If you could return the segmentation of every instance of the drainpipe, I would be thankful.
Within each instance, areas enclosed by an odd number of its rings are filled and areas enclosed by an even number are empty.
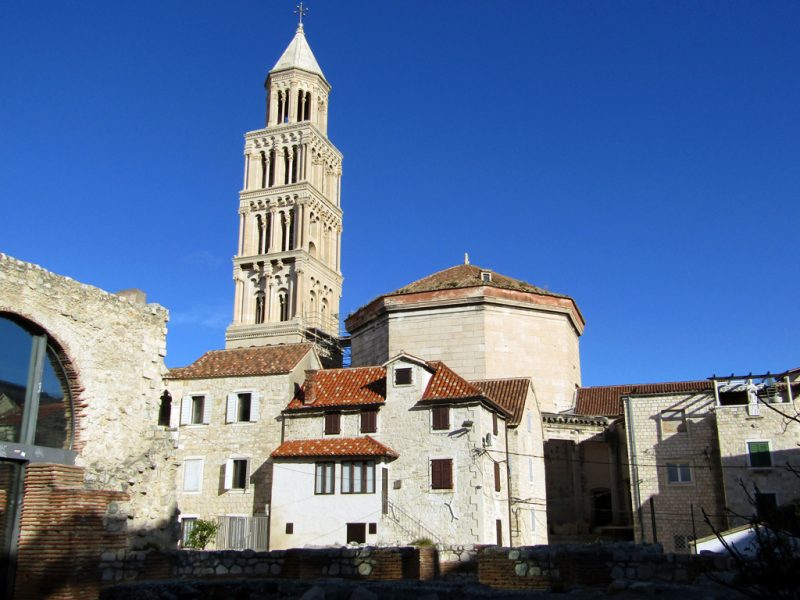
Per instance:
[[[632,474],[632,491],[634,496],[634,500],[637,510],[642,541],[645,539],[639,482],[636,445],[635,438],[635,428],[633,423],[631,403],[630,397],[624,397],[626,417],[626,430],[629,441],[629,459],[631,466]]]
[[[510,458],[509,450],[508,427],[508,423],[507,419],[504,419],[505,442],[506,460],[507,482],[508,523],[509,539],[509,546],[513,546],[512,531],[512,511],[511,488],[511,481]]]

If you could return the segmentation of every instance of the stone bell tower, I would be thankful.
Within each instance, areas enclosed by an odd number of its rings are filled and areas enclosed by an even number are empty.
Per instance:
[[[246,133],[244,153],[244,183],[239,205],[239,239],[234,264],[235,295],[233,321],[226,331],[226,348],[232,348],[313,341],[322,356],[335,363],[338,355],[339,306],[343,281],[340,263],[342,220],[340,197],[342,155],[327,138],[328,98],[331,89],[306,39],[301,18],[295,36],[268,75],[265,83],[267,100],[265,128]]]

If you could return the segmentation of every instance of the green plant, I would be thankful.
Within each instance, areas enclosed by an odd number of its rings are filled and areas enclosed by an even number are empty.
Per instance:
[[[187,547],[202,550],[204,549],[216,534],[218,529],[218,524],[213,521],[201,519],[197,519],[194,523],[192,528],[189,533],[186,545]]]
[[[412,541],[410,545],[415,546],[425,547],[430,546],[434,546],[434,542],[431,539],[424,537]]]

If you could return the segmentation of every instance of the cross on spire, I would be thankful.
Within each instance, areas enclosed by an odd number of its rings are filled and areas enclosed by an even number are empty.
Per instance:
[[[307,14],[309,9],[304,7],[302,0],[296,7],[294,14],[299,15],[299,27],[303,27],[303,17]]]

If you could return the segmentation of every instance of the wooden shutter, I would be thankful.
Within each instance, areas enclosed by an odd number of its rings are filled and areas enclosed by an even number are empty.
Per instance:
[[[494,488],[496,492],[501,492],[501,481],[500,464],[496,462],[492,464],[494,464]]]
[[[338,434],[340,433],[340,413],[325,413],[325,434],[329,435]]]
[[[225,490],[229,490],[232,488],[233,480],[233,459],[227,459],[225,463],[224,476],[224,483],[223,487]]]
[[[377,411],[373,410],[363,410],[361,413],[361,433],[375,433],[377,430]]]
[[[257,392],[252,392],[251,397],[250,422],[257,422],[259,419],[259,401],[260,397]]]
[[[186,425],[191,424],[192,410],[192,397],[188,395],[182,397],[181,405],[180,422],[181,425]]]
[[[203,414],[203,424],[209,424],[211,416],[212,408],[212,398],[209,394],[204,397]]]
[[[227,395],[226,410],[226,423],[231,423],[236,422],[237,418],[238,398],[238,394],[232,393]]]
[[[432,428],[435,430],[449,430],[450,426],[449,421],[449,406],[436,406],[432,408]]]
[[[452,468],[452,459],[444,459],[442,468],[443,484],[444,489],[453,489]]]
[[[431,462],[431,485],[432,489],[452,489],[452,459],[433,459]]]

